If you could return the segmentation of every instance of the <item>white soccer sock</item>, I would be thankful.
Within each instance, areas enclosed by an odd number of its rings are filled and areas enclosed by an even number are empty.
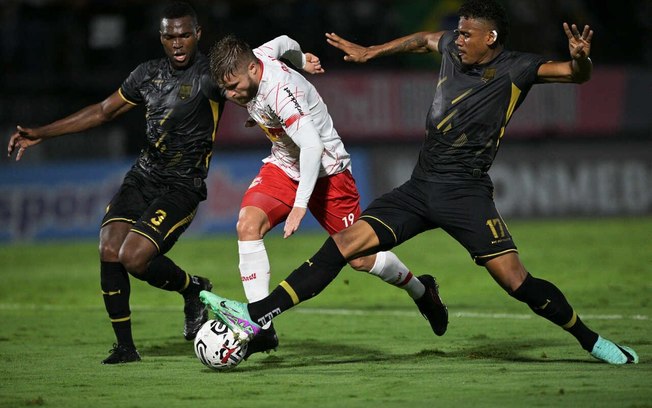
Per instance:
[[[263,239],[251,241],[238,241],[239,257],[239,269],[245,294],[249,302],[254,302],[264,298],[269,294],[270,270],[270,265]]]
[[[239,257],[239,269],[244,290],[249,303],[257,301],[268,296],[269,292],[269,286],[271,274],[271,270],[268,256],[265,248],[264,241],[261,239],[252,241],[238,241]],[[263,326],[264,330],[271,326],[271,322]]]
[[[387,283],[400,288],[406,290],[413,299],[419,299],[425,292],[425,287],[409,270],[394,253],[387,251],[377,253],[374,265],[369,273],[377,276]]]

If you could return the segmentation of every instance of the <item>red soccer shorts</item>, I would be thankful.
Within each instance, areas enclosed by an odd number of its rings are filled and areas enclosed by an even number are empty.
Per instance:
[[[353,177],[349,170],[330,176],[318,178],[314,189],[308,204],[308,209],[324,229],[331,235],[351,225],[360,216],[360,197]],[[245,193],[240,207],[252,206],[262,209],[267,215],[272,228],[285,220],[289,214],[294,204],[298,183],[290,178],[279,168],[275,164],[265,163]]]

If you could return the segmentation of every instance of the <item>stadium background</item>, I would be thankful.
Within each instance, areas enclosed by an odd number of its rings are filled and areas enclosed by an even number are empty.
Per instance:
[[[652,214],[652,108],[648,100],[652,82],[652,1],[625,0],[617,2],[521,0],[504,0],[511,17],[512,34],[508,48],[539,53],[554,59],[567,59],[567,46],[561,22],[589,23],[596,32],[592,54],[595,65],[594,78],[585,85],[552,85],[535,87],[510,124],[492,172],[498,206],[505,218],[635,216]],[[354,157],[354,172],[365,202],[408,178],[417,155],[438,66],[436,56],[402,56],[386,58],[359,66],[343,63],[341,53],[325,44],[323,32],[334,32],[367,46],[420,30],[440,30],[454,27],[460,1],[289,0],[287,1],[192,1],[204,31],[199,48],[205,51],[223,35],[234,31],[254,46],[283,33],[301,42],[303,49],[319,55],[328,73],[311,78],[329,107],[338,130]],[[108,96],[142,60],[164,56],[158,38],[158,18],[163,2],[98,0],[94,1],[3,0],[0,4],[0,129],[4,146],[16,125],[37,126],[61,117]],[[29,150],[19,164],[5,157],[0,162],[0,242],[95,237],[104,208],[143,144],[144,118],[140,107],[108,124],[83,134],[62,137]],[[228,105],[220,127],[208,182],[209,195],[189,233],[198,234],[233,233],[241,195],[269,149],[261,132],[243,127],[245,110]],[[313,220],[304,229],[318,228]]]

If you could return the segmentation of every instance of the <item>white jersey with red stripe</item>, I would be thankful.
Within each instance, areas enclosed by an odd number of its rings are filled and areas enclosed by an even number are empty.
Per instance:
[[[302,67],[306,60],[297,42],[286,36],[281,36],[252,50],[261,63],[262,75],[257,94],[247,105],[248,113],[265,132],[272,144],[271,154],[262,161],[274,164],[280,168],[292,179],[299,182],[295,206],[306,207],[317,178],[339,173],[351,167],[350,156],[346,150],[340,137],[334,127],[326,105],[313,85],[300,74],[275,57],[280,56],[286,58],[296,65]]]

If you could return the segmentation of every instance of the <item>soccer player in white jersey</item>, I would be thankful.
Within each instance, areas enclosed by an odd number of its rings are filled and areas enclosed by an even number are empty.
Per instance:
[[[227,99],[247,108],[250,118],[247,125],[258,124],[272,143],[271,154],[263,160],[263,164],[243,198],[237,226],[240,272],[246,297],[251,303],[269,295],[270,264],[263,240],[266,233],[285,220],[284,237],[288,238],[297,230],[308,209],[330,235],[352,224],[360,215],[359,195],[351,171],[351,159],[316,88],[299,73],[274,56],[280,56],[309,73],[324,73],[319,60],[314,54],[302,52],[298,43],[287,36],[280,36],[253,50],[241,39],[229,34],[210,49],[210,65],[212,78],[225,89]],[[384,281],[407,291],[437,335],[444,335],[448,322],[447,309],[440,299],[436,280],[430,275],[415,277],[403,263],[390,251],[354,259],[350,264],[354,269],[376,275]],[[247,355],[276,348],[279,342],[273,327],[269,326],[249,344]]]

